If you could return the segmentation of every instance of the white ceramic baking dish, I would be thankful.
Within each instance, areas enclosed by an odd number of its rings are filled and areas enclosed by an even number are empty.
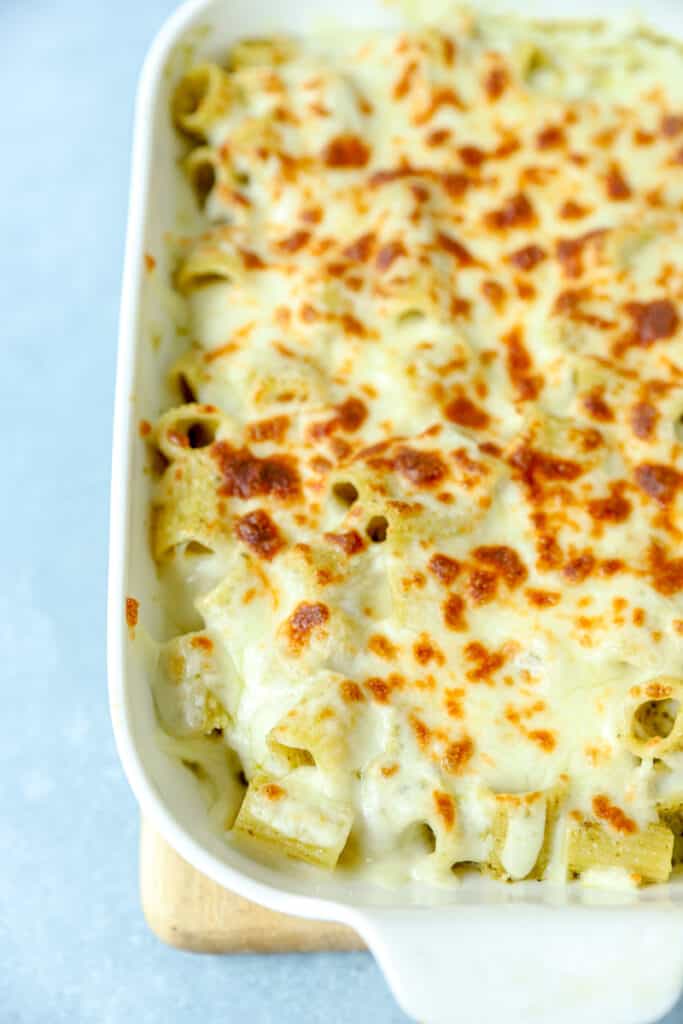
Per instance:
[[[142,417],[153,419],[162,407],[161,375],[175,349],[174,307],[163,284],[169,279],[163,234],[178,227],[177,143],[168,114],[170,89],[176,68],[191,47],[195,58],[220,55],[234,38],[284,30],[304,33],[323,18],[341,17],[337,0],[295,0],[286,6],[275,0],[190,0],[171,17],[153,43],[142,72],[136,108],[129,218],[121,311],[113,455],[108,626],[108,660],[111,713],[122,763],[145,816],[185,859],[220,884],[281,912],[343,922],[360,932],[376,956],[400,1004],[408,1014],[430,1024],[497,1021],[554,1024],[636,1024],[659,1019],[673,1004],[683,983],[683,881],[631,895],[529,882],[511,886],[478,879],[452,890],[426,889],[392,892],[285,863],[279,866],[250,859],[212,831],[194,778],[156,745],[144,634],[162,630],[156,577],[148,548],[148,475],[137,425]],[[537,7],[519,1],[516,9],[551,16],[623,16],[621,0],[553,0]],[[649,0],[647,19],[662,31],[683,38],[683,6],[679,0]],[[394,16],[372,0],[344,0],[343,23],[360,27],[391,22]],[[140,601],[140,627],[132,632],[125,622],[124,603],[128,594]],[[157,267],[152,271],[144,253],[153,255]]]

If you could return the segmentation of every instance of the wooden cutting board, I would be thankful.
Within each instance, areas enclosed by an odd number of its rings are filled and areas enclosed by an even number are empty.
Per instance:
[[[334,923],[310,921],[267,910],[221,887],[189,865],[143,820],[140,849],[140,884],[142,908],[150,928],[163,942],[183,950],[210,953],[249,953],[359,950],[365,948],[359,936],[346,926]]]

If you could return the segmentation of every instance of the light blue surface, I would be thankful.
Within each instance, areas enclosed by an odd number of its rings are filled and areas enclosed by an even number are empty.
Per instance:
[[[271,957],[194,957],[166,949],[146,930],[137,894],[138,816],[116,757],[107,714],[104,645],[108,480],[117,309],[127,195],[133,93],[142,57],[155,30],[174,5],[173,0],[60,0],[1,0],[0,7],[2,130],[0,169],[0,339],[0,684],[3,696],[0,770],[0,1024],[211,1024],[218,1021],[283,1024],[350,1021],[395,1024],[404,1021],[371,957],[362,954]],[[683,1002],[666,1020],[683,1024]]]

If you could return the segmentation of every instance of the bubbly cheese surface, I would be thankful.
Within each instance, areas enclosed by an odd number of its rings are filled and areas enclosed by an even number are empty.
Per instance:
[[[164,651],[157,689],[163,723],[179,737],[201,734],[236,751],[252,790],[247,821],[270,819],[267,839],[318,863],[351,832],[340,863],[369,865],[378,877],[452,879],[462,865],[484,866],[502,878],[567,877],[571,868],[570,828],[596,827],[617,852],[662,826],[659,802],[683,800],[683,770],[675,736],[683,651],[683,57],[678,46],[646,34],[595,26],[541,25],[456,12],[439,27],[281,41],[225,55],[223,108],[193,141],[205,163],[195,180],[205,201],[205,233],[180,240],[177,285],[191,306],[191,344],[175,371],[181,405],[162,416],[153,436],[166,461],[155,499],[154,546],[178,635]],[[312,835],[317,854],[300,853]]]

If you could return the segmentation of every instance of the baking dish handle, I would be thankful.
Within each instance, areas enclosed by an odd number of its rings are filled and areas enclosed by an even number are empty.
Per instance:
[[[376,957],[402,1009],[422,1024],[448,1024],[475,1021],[479,1024],[516,1024],[644,1024],[658,1020],[676,1001],[683,983],[683,916],[668,900],[665,904],[587,907],[497,903],[491,906],[460,905],[441,908],[372,909],[361,914],[355,924]]]

